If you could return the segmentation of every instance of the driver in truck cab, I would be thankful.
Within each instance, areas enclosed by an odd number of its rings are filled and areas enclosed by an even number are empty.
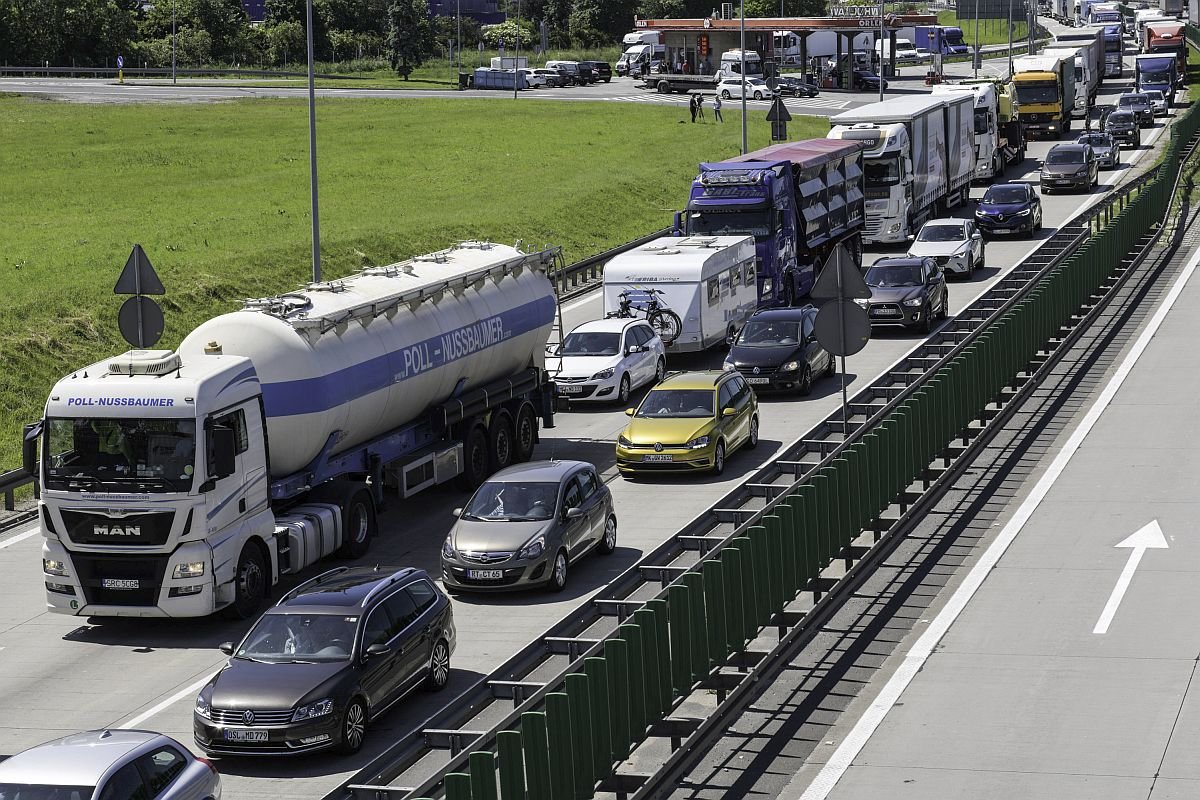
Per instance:
[[[116,464],[122,461],[126,464],[132,464],[132,449],[120,424],[112,420],[93,420],[90,424],[91,431],[97,436],[97,450],[100,456],[98,460]]]

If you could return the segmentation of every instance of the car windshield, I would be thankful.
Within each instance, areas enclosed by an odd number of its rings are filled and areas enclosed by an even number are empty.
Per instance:
[[[746,323],[736,341],[739,346],[766,347],[798,344],[800,340],[800,322],[791,320],[751,320]]]
[[[1011,204],[1024,202],[1027,198],[1026,190],[1022,187],[1012,186],[995,186],[988,189],[985,194],[982,201],[985,204]]]
[[[1048,155],[1045,163],[1053,165],[1076,164],[1084,163],[1085,159],[1083,150],[1052,150]]]
[[[921,284],[921,272],[920,267],[911,265],[886,265],[882,266],[874,266],[868,269],[865,275],[865,281],[869,286],[885,288],[890,287],[899,287],[916,286]]]
[[[1152,101],[1156,101],[1160,102],[1164,100],[1164,96],[1162,92],[1158,90],[1154,90],[1150,91],[1147,91],[1146,94]]]
[[[1132,124],[1133,118],[1130,113],[1111,113],[1107,119],[1107,123],[1111,125],[1125,125]]]
[[[112,490],[128,491],[132,487],[142,492],[190,492],[195,466],[195,421],[191,419],[85,418],[52,418],[48,422],[45,440],[46,488],[61,490],[99,491]]]
[[[618,354],[620,339],[620,334],[615,332],[590,331],[584,332],[574,331],[567,336],[563,342],[561,354],[565,356],[612,356]]]
[[[490,521],[543,521],[551,518],[557,504],[559,484],[555,482],[516,482],[494,481],[483,484],[471,499],[463,513],[463,518]]]
[[[325,663],[349,660],[352,650],[358,615],[327,614],[276,613],[266,615],[257,623],[234,653],[234,658],[269,663]]]
[[[959,224],[949,225],[945,224],[925,225],[920,231],[917,237],[917,241],[926,242],[949,242],[964,241],[966,237],[964,226]]]
[[[636,412],[636,416],[642,418],[702,418],[714,416],[714,391],[709,389],[656,389],[649,392]]]
[[[1121,107],[1135,108],[1144,107],[1149,104],[1149,98],[1143,95],[1122,95],[1118,100],[1118,105]]]
[[[8,783],[0,782],[0,800],[89,800],[96,787],[86,786],[49,785],[41,784]]]

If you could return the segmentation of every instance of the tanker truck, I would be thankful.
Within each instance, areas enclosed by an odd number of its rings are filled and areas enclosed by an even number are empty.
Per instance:
[[[366,553],[377,530],[377,514],[387,494],[403,498],[456,477],[466,487],[480,484],[492,471],[531,457],[541,423],[552,425],[552,386],[544,370],[545,345],[558,309],[547,271],[558,251],[529,253],[498,244],[468,242],[440,252],[259,300],[202,323],[172,350],[135,350],[89,365],[57,381],[48,399],[39,434],[42,440],[40,517],[47,605],[52,612],[92,616],[195,617],[226,609],[235,617],[252,616],[278,580],[334,553],[357,559]]]

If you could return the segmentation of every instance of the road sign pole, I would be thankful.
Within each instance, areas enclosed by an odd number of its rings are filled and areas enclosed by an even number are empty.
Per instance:
[[[746,79],[746,65],[745,50],[746,46],[745,33],[745,17],[744,0],[740,1],[740,61],[741,95],[741,154],[747,154],[747,118]],[[653,46],[651,46],[651,57],[653,54]]]
[[[849,422],[847,376],[846,372],[845,355],[841,355],[841,385],[843,420],[843,435],[845,439],[849,434]],[[836,273],[837,282],[839,327],[841,331],[841,335],[843,342],[847,337],[844,300],[846,300],[842,269],[838,269]]]
[[[312,0],[306,1],[307,26],[307,62],[309,95],[310,183],[312,226],[312,278],[314,283],[321,282],[320,240],[317,165],[316,141],[315,102],[313,17]]]

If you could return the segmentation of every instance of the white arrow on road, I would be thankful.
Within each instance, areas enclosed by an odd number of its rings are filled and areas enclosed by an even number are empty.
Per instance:
[[[1160,549],[1168,548],[1168,544],[1158,523],[1155,519],[1114,546],[1118,548],[1132,548],[1129,558],[1093,630],[1093,634],[1106,634],[1114,616],[1131,582],[1133,576],[1146,550],[1151,548]]]

